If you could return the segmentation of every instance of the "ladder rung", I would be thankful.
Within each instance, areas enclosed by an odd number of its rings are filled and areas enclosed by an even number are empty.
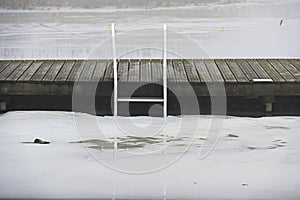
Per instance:
[[[118,98],[118,102],[164,102],[164,99],[156,98]]]

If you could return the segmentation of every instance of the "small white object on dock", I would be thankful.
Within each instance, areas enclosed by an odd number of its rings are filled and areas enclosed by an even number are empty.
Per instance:
[[[271,79],[252,79],[252,82],[273,82],[273,80]]]

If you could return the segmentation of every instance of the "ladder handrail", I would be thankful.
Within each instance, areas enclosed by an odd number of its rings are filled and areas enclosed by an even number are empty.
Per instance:
[[[164,24],[163,27],[164,33],[164,37],[163,54],[163,96],[164,100],[163,107],[163,117],[166,118],[167,116],[167,24]]]
[[[167,24],[163,24],[163,92],[163,96],[162,101],[158,100],[148,99],[152,101],[153,102],[163,102],[163,117],[166,118],[167,116]],[[113,23],[111,24],[112,40],[113,60],[113,64],[114,84],[114,108],[113,112],[114,116],[118,116],[118,101],[119,103],[118,94],[118,87],[117,66],[118,64],[116,56],[116,35],[115,24]],[[144,98],[142,102],[147,102],[147,99]],[[133,101],[130,98],[126,100],[130,101]],[[125,100],[126,99],[123,99],[124,102]]]
[[[116,36],[115,25],[113,22],[111,26],[112,36],[112,41],[113,57],[113,62],[114,78],[114,108],[113,113],[114,111],[114,116],[117,116],[118,109],[117,105],[118,99],[117,92],[118,88],[117,71],[117,67],[116,50]]]

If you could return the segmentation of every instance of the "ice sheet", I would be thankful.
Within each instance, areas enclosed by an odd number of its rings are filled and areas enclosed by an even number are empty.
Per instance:
[[[222,134],[217,145],[207,158],[199,160],[197,156],[198,147],[194,146],[180,159],[172,165],[163,170],[147,174],[135,175],[118,172],[101,164],[79,143],[69,143],[79,140],[73,120],[73,113],[61,112],[30,112],[10,112],[0,116],[0,197],[27,197],[60,198],[84,197],[99,198],[142,198],[175,199],[292,199],[299,199],[300,181],[299,173],[300,161],[300,152],[299,117],[275,117],[253,118],[226,117]],[[117,159],[125,164],[135,162],[135,155],[124,157],[121,150],[114,159],[110,149],[98,150],[93,151],[106,155],[107,160]],[[98,117],[101,126],[109,130],[115,129],[115,124],[111,123],[112,117]],[[171,156],[175,153],[168,151],[160,153],[143,157],[143,163],[150,163],[158,156]],[[149,120],[159,120],[159,118],[139,117],[130,119],[141,125],[149,123]],[[33,141],[34,138],[40,138],[52,142],[48,145],[30,144],[20,143]],[[203,129],[207,128],[207,121],[211,116],[201,116],[200,125]],[[85,114],[75,113],[77,117],[84,119],[91,117]],[[180,117],[168,117],[169,122],[177,122]],[[199,116],[188,116],[191,121]],[[172,135],[172,131],[166,133]],[[112,134],[108,130],[107,134]]]
[[[37,8],[33,10],[0,10],[1,23],[0,34],[0,59],[71,59],[94,58],[112,58],[109,23],[115,23],[117,28],[117,44],[118,56],[129,58],[162,58],[162,24],[167,22],[169,27],[168,38],[168,50],[172,52],[168,57],[194,58],[220,57],[225,58],[255,57],[260,58],[294,58],[300,56],[299,38],[300,32],[299,1],[254,1],[215,1],[198,4],[194,2],[162,4],[158,1],[150,8],[143,8],[142,4],[138,6],[131,6],[125,2],[123,7],[115,6],[92,9],[72,8],[68,7],[46,9]],[[280,20],[284,21],[280,27]],[[127,52],[137,50],[131,54]]]

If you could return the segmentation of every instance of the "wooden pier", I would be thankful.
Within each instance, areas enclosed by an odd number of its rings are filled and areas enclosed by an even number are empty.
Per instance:
[[[279,115],[300,115],[300,59],[196,59],[184,60],[175,59],[168,60],[167,69],[168,85],[177,90],[175,94],[179,94],[184,98],[191,96],[191,91],[186,89],[189,84],[198,98],[201,114],[211,114],[211,96],[218,96],[218,93],[209,93],[207,85],[224,85],[226,93],[227,115],[250,116]],[[111,97],[113,90],[113,60],[28,60],[22,61],[0,61],[0,112],[15,110],[72,110],[72,97],[74,82],[86,85],[97,82],[96,101],[95,107],[98,115],[111,115]],[[162,60],[155,60],[144,59],[140,60],[118,60],[119,92],[121,96],[125,88],[141,86],[133,96],[161,96],[162,88],[159,84],[162,80]],[[168,90],[168,111],[169,115],[188,114],[198,114],[192,107],[187,113],[181,113],[178,107],[176,97],[172,92]],[[141,104],[137,103],[132,103],[130,114],[135,115],[147,115],[149,109],[154,103]],[[88,90],[82,95],[89,95]]]

